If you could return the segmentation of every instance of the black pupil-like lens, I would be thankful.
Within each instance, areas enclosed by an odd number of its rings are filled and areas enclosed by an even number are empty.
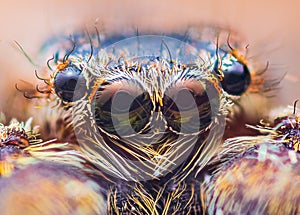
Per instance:
[[[115,94],[113,99],[113,103],[111,109],[112,109],[112,113],[117,113],[115,114],[121,113],[128,112],[131,105],[134,99],[133,95],[125,91],[120,91],[116,93]]]
[[[77,67],[73,66],[69,66],[65,68],[65,69],[58,72],[54,79],[54,88],[56,93],[63,101],[67,102],[71,102],[76,101],[80,99],[85,95],[87,91],[85,78],[81,75],[81,72]]]
[[[174,130],[178,132],[182,132],[188,134],[194,133],[199,131],[206,127],[210,124],[212,115],[211,106],[208,96],[206,92],[199,82],[195,81],[191,81],[185,85],[189,85],[189,87],[172,87],[166,91],[163,99],[163,103],[162,112],[169,126]]]
[[[194,96],[193,92],[187,89],[181,89],[181,90],[177,92],[176,103],[176,104],[180,110],[184,111],[186,110],[190,110],[195,104]]]
[[[95,117],[97,125],[107,132],[120,136],[125,135],[130,135],[140,131],[144,128],[149,121],[151,114],[152,109],[153,111],[153,105],[149,94],[136,86],[131,86],[134,84],[122,83],[116,83],[104,87],[102,90],[97,92],[95,99]],[[121,85],[128,89],[123,89],[117,88]]]
[[[249,86],[251,81],[251,78],[249,70],[247,66],[237,61],[233,61],[231,65],[224,67],[223,71],[224,77],[222,81],[221,80],[221,84],[224,90],[231,95],[238,96],[243,95],[241,94],[245,93]]]

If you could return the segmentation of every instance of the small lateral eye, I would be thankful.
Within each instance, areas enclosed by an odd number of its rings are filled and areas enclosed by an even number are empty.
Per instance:
[[[251,80],[250,72],[249,71],[248,66],[238,61],[232,61],[232,63],[230,64],[226,64],[222,65],[222,71],[224,75],[222,82],[221,80],[221,85],[225,92],[226,91],[229,95],[239,96],[246,92],[250,84]]]
[[[68,102],[73,102],[78,100],[84,97],[87,91],[86,82],[86,81],[81,72],[77,67],[70,65],[59,71],[54,78],[54,89],[56,93],[63,101]]]

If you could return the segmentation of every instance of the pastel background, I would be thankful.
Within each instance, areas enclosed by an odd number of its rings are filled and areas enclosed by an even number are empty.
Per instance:
[[[289,105],[299,96],[299,80],[300,48],[299,39],[300,33],[299,16],[300,1],[262,0],[245,1],[213,0],[208,1],[194,0],[154,0],[150,1],[134,0],[122,0],[118,1],[98,0],[81,1],[77,0],[67,1],[46,1],[30,0],[24,1],[10,0],[0,0],[0,106],[3,112],[11,112],[19,117],[20,103],[8,103],[15,92],[14,84],[20,80],[25,80],[31,82],[35,82],[34,68],[20,52],[13,46],[13,41],[19,42],[33,59],[38,57],[40,45],[48,38],[61,32],[71,32],[78,27],[94,25],[96,19],[105,26],[106,30],[121,28],[125,26],[137,26],[141,29],[160,29],[164,30],[173,28],[182,29],[190,25],[210,23],[227,26],[239,32],[245,39],[245,43],[249,45],[250,52],[263,62],[270,61],[270,76],[277,77],[287,73],[281,84],[281,90],[277,92],[277,99],[272,100],[273,105]]]

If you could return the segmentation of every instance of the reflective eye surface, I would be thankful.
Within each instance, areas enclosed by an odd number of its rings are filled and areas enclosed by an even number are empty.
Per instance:
[[[163,103],[162,112],[169,126],[175,131],[190,134],[201,130],[209,125],[211,121],[211,108],[209,99],[204,88],[199,81],[193,80],[188,80],[179,85],[169,88],[166,92],[163,99]]]
[[[131,83],[124,81],[119,81],[106,86],[99,88],[102,89],[98,91],[95,98],[95,117],[97,125],[107,132],[113,134],[121,136],[134,134],[144,129],[149,122],[152,111],[154,107],[149,94],[143,90],[133,83]]]
[[[223,81],[222,79],[221,84],[224,90],[231,95],[238,96],[242,95],[248,88],[250,84],[251,80],[251,78],[249,70],[247,66],[237,61],[233,61],[232,64],[222,66],[222,70],[224,75]]]
[[[71,102],[76,101],[80,99],[85,95],[87,91],[86,82],[85,78],[81,75],[81,71],[77,68],[74,66],[68,66],[63,70],[59,71],[56,75],[54,79],[54,89],[56,93],[63,101],[67,102]]]

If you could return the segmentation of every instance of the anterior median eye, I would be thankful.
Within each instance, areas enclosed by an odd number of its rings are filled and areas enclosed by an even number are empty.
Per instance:
[[[193,104],[195,104],[194,97],[194,92],[188,89],[184,88],[178,91],[176,97],[176,103],[179,109],[183,111],[187,111],[193,108]]]
[[[71,65],[69,66],[68,66],[62,70],[58,71],[58,72],[54,78],[54,89],[56,93],[63,101],[68,102],[73,102],[83,98],[87,91],[86,82],[86,81],[81,72],[77,67]]]
[[[139,132],[146,127],[149,122],[150,116],[154,106],[150,97],[150,95],[137,85],[134,84],[127,81],[119,81],[106,86],[97,92],[95,99],[95,117],[97,125],[108,133],[118,135],[120,136],[125,135],[130,135]]]
[[[114,94],[111,109],[112,113],[117,114],[126,113],[127,111],[127,114],[129,110],[131,106],[131,105],[135,98],[133,97],[135,96],[126,91],[120,90]]]
[[[189,134],[197,132],[207,127],[211,121],[211,108],[209,99],[207,94],[204,88],[199,81],[195,80],[184,80],[180,85],[176,85],[166,90],[163,100],[162,112],[169,126],[175,131]]]

